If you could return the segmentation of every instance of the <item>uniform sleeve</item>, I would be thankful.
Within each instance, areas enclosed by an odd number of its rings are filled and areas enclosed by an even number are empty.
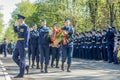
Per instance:
[[[115,41],[114,48],[113,52],[114,50],[114,52],[117,51],[117,47],[118,47],[117,43]]]
[[[34,38],[34,36],[31,30],[30,35],[29,39],[30,37],[30,39]]]
[[[74,34],[74,28],[71,28],[69,32],[67,33],[70,35]]]
[[[70,32],[68,34],[72,37],[70,38],[74,39],[74,28],[71,28]]]
[[[28,44],[30,36],[30,31],[29,27],[26,27],[24,34],[24,48],[28,48]]]
[[[14,24],[13,28],[15,33],[19,32],[18,31],[17,25],[16,27]]]

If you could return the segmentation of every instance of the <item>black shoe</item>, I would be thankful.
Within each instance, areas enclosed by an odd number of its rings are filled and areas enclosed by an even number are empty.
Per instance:
[[[25,66],[27,67],[25,68],[28,75],[29,71],[29,66]]]
[[[39,64],[39,63],[38,61],[36,68],[36,69],[40,69]]]
[[[57,68],[59,68],[59,66],[54,67]]]
[[[34,68],[35,65],[33,63],[31,67]]]
[[[45,73],[48,73],[47,69],[46,71],[45,69]]]
[[[42,73],[45,71],[41,70],[41,74]]]
[[[51,66],[53,69],[54,65],[53,63],[54,63],[53,59],[51,62]]]
[[[43,64],[41,64],[41,73],[45,72],[43,70]]]
[[[56,68],[59,68],[58,63],[60,61],[56,61]]]
[[[64,70],[64,62],[62,62],[61,69],[63,72]]]
[[[48,68],[47,70],[48,66],[46,64],[45,67],[45,73],[48,73]]]
[[[120,64],[117,62],[113,62],[113,64]]]
[[[72,72],[69,70],[67,70],[67,72]]]
[[[40,69],[40,67],[38,66],[36,66],[36,69]]]
[[[23,78],[23,76],[20,76],[18,75],[13,78]]]
[[[70,70],[70,66],[72,65],[68,64],[67,71],[68,72],[72,72]]]

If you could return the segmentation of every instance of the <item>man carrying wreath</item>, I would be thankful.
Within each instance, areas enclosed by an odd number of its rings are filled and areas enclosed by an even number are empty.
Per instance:
[[[68,64],[67,68],[67,72],[70,72],[71,60],[73,52],[73,40],[72,42],[73,38],[74,30],[71,26],[70,28],[70,20],[69,19],[65,19],[65,26],[61,29],[64,31],[64,35],[62,43],[62,63],[61,68],[64,72],[64,63],[66,60],[67,58],[67,64]]]
[[[52,49],[52,56],[51,67],[55,66],[54,65],[54,61],[56,58],[56,66],[54,67],[59,68],[58,64],[59,62],[60,52],[59,54],[60,50],[59,52],[60,48],[59,50],[60,44],[59,44],[61,40],[60,38],[61,36],[60,37],[61,33],[59,28],[58,30],[58,23],[56,22],[55,21],[54,26],[52,37],[51,40],[52,38],[52,45],[51,43]]]

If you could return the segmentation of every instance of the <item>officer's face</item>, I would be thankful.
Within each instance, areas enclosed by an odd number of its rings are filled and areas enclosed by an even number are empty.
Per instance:
[[[46,26],[47,22],[46,21],[42,21],[44,22],[41,22],[42,26]]]
[[[33,30],[37,30],[37,26],[33,26]]]
[[[57,23],[55,26],[54,24],[54,28],[57,28],[58,27]]]
[[[65,23],[65,26],[69,26],[70,25],[70,21],[68,19]]]
[[[93,31],[92,34],[95,35],[95,31]]]
[[[24,20],[22,19],[18,19],[18,23],[21,24],[22,24]]]

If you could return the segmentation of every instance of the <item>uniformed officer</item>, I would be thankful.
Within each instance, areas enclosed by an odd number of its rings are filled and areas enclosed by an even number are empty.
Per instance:
[[[11,39],[8,45],[8,50],[9,54],[12,54],[14,48],[14,44],[12,40]]]
[[[107,43],[108,49],[107,47],[108,55],[108,62],[111,63],[113,62],[113,55],[114,43],[114,36],[115,38],[114,32],[111,26],[109,26],[108,29],[108,31],[106,35]]]
[[[92,49],[91,51],[92,47],[91,44],[92,40],[91,33],[90,31],[88,34],[88,59],[92,59],[93,54],[92,56]]]
[[[71,26],[70,28],[70,20],[69,19],[65,19],[65,26],[61,29],[65,31],[63,43],[62,41],[62,63],[61,68],[64,72],[64,63],[66,60],[67,57],[67,64],[68,64],[67,68],[67,72],[70,72],[71,60],[73,52],[73,44],[72,40],[73,38],[74,30]],[[68,41],[65,39],[70,39],[70,42],[66,42]]]
[[[31,58],[32,54],[31,49],[31,38],[29,38],[28,47],[28,54],[29,66],[31,66]],[[30,32],[34,29],[30,28]]]
[[[47,23],[45,19],[43,19],[41,20],[41,24],[42,26],[38,29],[39,35],[38,42],[39,46],[40,58],[41,68],[41,72],[42,72],[46,71],[44,72],[47,73],[48,73],[48,69],[46,68],[48,68],[49,60],[49,41],[48,37],[50,29],[46,26]],[[45,64],[45,66],[44,71],[43,70],[43,63],[46,63]],[[44,62],[44,61],[45,61],[45,62]]]
[[[7,49],[8,47],[6,39],[4,39],[4,41],[2,45],[2,51],[4,55],[4,57],[7,57]]]
[[[97,50],[96,54],[97,52],[96,56],[96,60],[101,60],[102,58],[101,47],[101,43],[102,39],[100,35],[100,33],[101,32],[97,31],[96,40],[96,44]]]
[[[88,41],[88,32],[85,32],[85,34],[84,41],[85,39],[84,46],[85,46],[84,51],[84,59],[88,59],[88,43],[87,45]]]
[[[35,65],[35,60],[36,58],[37,67],[35,68],[39,69],[39,58],[38,45],[38,40],[39,34],[37,30],[37,25],[35,23],[32,27],[33,29],[30,33],[30,40],[31,38],[30,44],[32,45],[30,45],[32,56],[32,69]]]
[[[108,58],[107,45],[106,36],[106,30],[103,30],[102,33],[102,58],[105,62],[106,60],[107,62]]]
[[[84,42],[85,44],[85,38],[83,37],[85,37],[84,33],[81,33],[81,58],[84,59],[85,46]]]
[[[92,32],[92,56],[93,54],[92,59],[96,59],[96,51],[97,53],[96,48],[96,34],[95,36],[96,32],[94,29]]]
[[[28,44],[30,31],[28,26],[26,25],[24,21],[25,17],[21,15],[18,14],[18,19],[15,24],[14,27],[14,32],[18,34],[18,38],[15,48],[13,52],[13,57],[12,57],[15,63],[19,66],[20,70],[19,74],[13,78],[20,78],[24,77],[24,74],[26,68],[27,72],[28,73],[29,66],[26,66],[26,61],[25,63],[26,57],[26,52],[28,49]]]
[[[79,51],[78,47],[79,41],[79,35],[77,34],[75,35],[74,44],[74,49],[73,54],[73,58],[79,58],[79,52],[77,51]]]
[[[52,61],[51,61],[51,67],[53,67],[54,66],[54,61],[56,60],[56,68],[59,68],[58,63],[59,63],[60,51],[59,50],[61,49],[59,48],[61,46],[58,44],[57,45],[54,45],[54,42],[52,44],[51,50],[52,50]],[[56,29],[57,30],[58,29],[58,23],[57,22],[54,23],[54,29]],[[52,37],[55,34],[53,33]],[[54,31],[53,32],[54,32]]]

